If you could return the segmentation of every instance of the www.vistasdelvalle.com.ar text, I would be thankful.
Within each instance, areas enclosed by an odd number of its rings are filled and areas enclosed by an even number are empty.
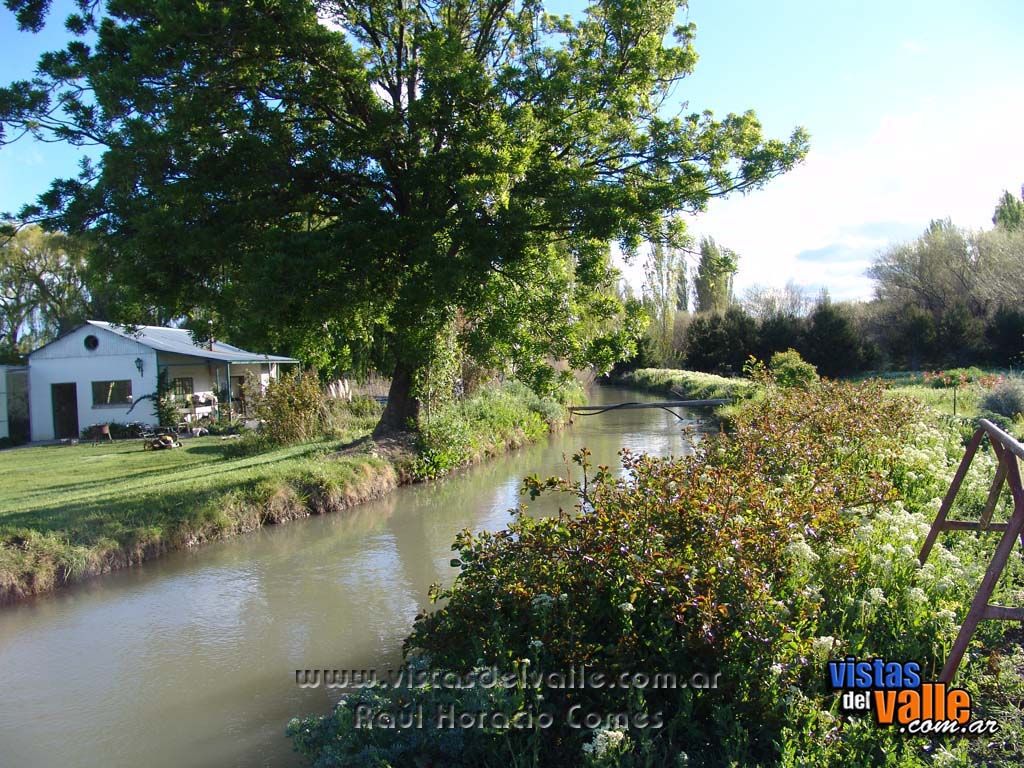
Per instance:
[[[433,688],[456,690],[478,688],[538,689],[543,688],[580,690],[585,689],[718,689],[721,673],[700,671],[684,674],[673,672],[649,672],[636,671],[608,673],[581,664],[567,670],[546,672],[539,670],[531,670],[524,665],[511,672],[492,667],[479,668],[466,673],[426,669],[404,665],[394,669],[295,669],[295,684],[301,688],[320,688],[356,690],[364,688],[398,689]]]

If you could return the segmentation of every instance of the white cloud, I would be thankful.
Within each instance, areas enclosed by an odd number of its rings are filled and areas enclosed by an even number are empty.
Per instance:
[[[906,114],[882,116],[871,135],[839,149],[816,149],[813,133],[807,162],[756,193],[712,202],[709,211],[687,222],[694,236],[709,235],[740,254],[740,268],[736,280],[737,294],[752,284],[780,286],[790,279],[804,286],[826,286],[834,298],[869,298],[872,292],[872,282],[862,274],[876,253],[893,242],[909,239],[925,228],[930,220],[949,216],[957,225],[973,228],[989,228],[996,201],[1004,189],[1019,191],[1024,178],[1024,143],[1020,139],[1024,121],[1024,90],[1015,94],[1004,91],[974,94],[955,103],[931,101]],[[643,271],[636,265],[626,271],[634,285]]]

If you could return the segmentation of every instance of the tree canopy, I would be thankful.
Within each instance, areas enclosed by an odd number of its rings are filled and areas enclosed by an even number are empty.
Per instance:
[[[741,303],[746,311],[755,318],[762,320],[780,316],[801,317],[807,314],[813,302],[805,290],[791,279],[781,288],[759,285],[755,284],[746,290]]]
[[[895,245],[878,254],[867,274],[878,282],[877,291],[879,298],[897,305],[912,303],[931,312],[937,318],[958,303],[969,303],[978,311],[982,311],[983,296],[976,290],[980,277],[981,264],[978,251],[969,233],[954,226],[949,219],[932,221],[926,231],[914,241]]]
[[[1014,338],[1021,292],[1024,288],[1024,230],[1000,225],[989,231],[974,231],[957,228],[948,220],[933,221],[923,234],[911,242],[894,245],[880,253],[867,273],[877,281],[875,310],[883,327],[890,357],[914,368],[939,361],[959,365],[987,361],[1005,365],[1017,360],[1023,345],[1019,337]]]
[[[92,298],[86,284],[85,245],[63,234],[47,234],[36,225],[20,228],[14,236],[0,243],[0,360],[14,360],[86,319],[92,308]]]
[[[711,198],[759,186],[797,163],[807,151],[807,134],[797,128],[788,140],[766,140],[752,111],[717,119],[709,112],[670,114],[670,96],[697,62],[693,24],[676,25],[674,0],[598,1],[576,19],[547,14],[536,0],[275,0],[191,2],[184,0],[77,0],[79,9],[65,24],[78,38],[40,59],[35,77],[0,90],[0,140],[8,143],[24,133],[103,149],[99,164],[84,163],[78,177],[60,180],[22,215],[73,231],[90,230],[103,244],[95,266],[124,291],[118,310],[126,322],[153,308],[229,339],[287,349],[326,367],[348,366],[366,360],[394,369],[391,398],[382,423],[401,428],[418,415],[414,379],[457,318],[465,348],[487,364],[538,371],[550,357],[605,369],[628,350],[637,328],[613,294],[608,244],[617,240],[627,252],[664,230],[663,221],[677,213],[701,211]],[[41,28],[49,3],[44,0],[6,0],[24,30]]]
[[[738,267],[738,257],[732,250],[719,246],[712,237],[703,237],[700,242],[700,256],[694,281],[696,300],[696,310],[703,312],[724,312],[732,299],[732,281]]]
[[[1019,230],[1024,230],[1024,200],[1018,198],[1005,190],[998,203],[993,216],[993,224],[1002,229],[1014,231]],[[1024,193],[1024,187],[1021,192]]]

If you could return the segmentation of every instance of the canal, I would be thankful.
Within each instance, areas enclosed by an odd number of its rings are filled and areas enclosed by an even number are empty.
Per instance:
[[[530,446],[438,482],[401,488],[386,498],[341,513],[265,528],[255,533],[188,552],[176,552],[141,567],[110,574],[55,594],[0,610],[0,766],[175,766],[302,766],[283,733],[293,715],[329,711],[329,691],[297,687],[295,669],[393,669],[415,615],[426,606],[429,585],[453,579],[451,542],[459,529],[498,529],[508,524],[523,476],[534,473],[544,476],[566,473],[566,458],[583,445],[592,450],[594,462],[615,465],[620,447],[660,455],[689,453],[692,445],[674,415],[647,408],[577,418],[575,425],[544,443]],[[665,398],[611,387],[595,390],[591,403]],[[549,514],[573,503],[571,496],[548,496],[530,504],[532,514]]]

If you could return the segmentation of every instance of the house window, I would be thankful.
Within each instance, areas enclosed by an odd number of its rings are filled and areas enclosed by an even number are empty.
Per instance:
[[[111,381],[92,381],[93,406],[128,405],[132,403],[132,388],[130,380],[115,380]]]
[[[174,399],[182,399],[190,396],[194,394],[194,381],[192,377],[184,377],[180,378],[174,378],[171,382],[170,391]]]

